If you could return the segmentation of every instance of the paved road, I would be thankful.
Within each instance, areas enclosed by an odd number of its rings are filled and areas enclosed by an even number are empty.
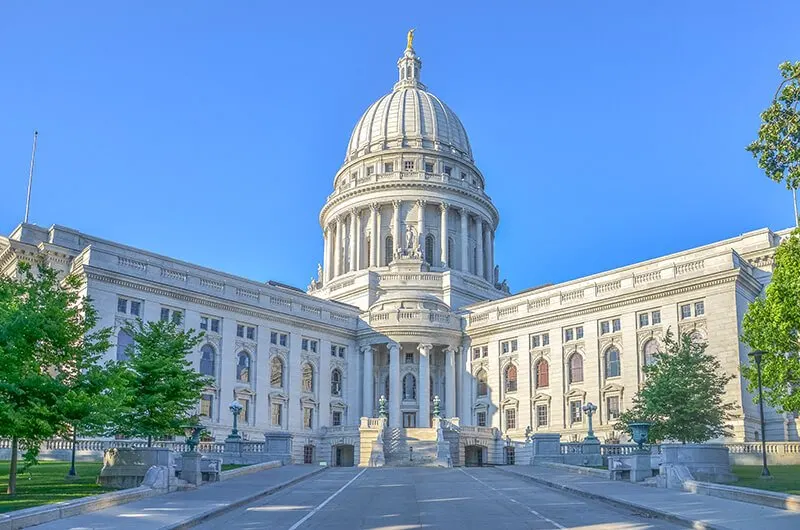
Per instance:
[[[286,530],[331,529],[351,530],[358,529],[407,530],[421,528],[454,529],[525,529],[546,530],[563,528],[640,530],[681,528],[666,522],[649,518],[592,500],[567,494],[487,468],[444,469],[430,468],[333,468],[292,487],[209,521],[198,528],[232,530],[265,528]]]

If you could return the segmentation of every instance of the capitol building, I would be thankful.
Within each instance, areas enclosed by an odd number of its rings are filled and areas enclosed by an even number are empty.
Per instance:
[[[771,278],[774,250],[788,231],[759,230],[697,248],[562,283],[546,285],[513,293],[500,277],[494,250],[500,214],[487,193],[493,179],[477,167],[466,129],[455,112],[423,84],[422,64],[411,39],[396,65],[398,77],[390,92],[371,104],[355,124],[343,160],[319,216],[324,246],[323,259],[307,289],[254,281],[99,238],[62,226],[19,225],[8,237],[0,237],[0,274],[12,274],[18,263],[43,257],[52,267],[81,276],[100,316],[100,325],[114,328],[114,345],[107,358],[122,359],[131,339],[121,328],[128,319],[167,319],[206,333],[192,360],[197,370],[213,378],[197,408],[215,439],[222,440],[232,429],[231,401],[242,404],[238,428],[248,440],[262,440],[272,432],[290,436],[292,458],[297,462],[366,463],[371,419],[388,414],[385,436],[388,464],[393,450],[407,452],[411,439],[424,441],[433,430],[435,409],[460,438],[452,462],[464,464],[472,447],[485,448],[476,458],[492,461],[491,440],[524,440],[527,433],[561,433],[561,441],[581,440],[588,430],[583,405],[595,403],[594,428],[601,441],[619,439],[612,426],[643,382],[643,370],[668,329],[708,340],[708,349],[735,378],[728,384],[727,399],[738,404],[731,440],[798,440],[796,418],[768,409],[766,432],[761,434],[758,411],[738,371],[749,350],[739,339],[743,315]]]

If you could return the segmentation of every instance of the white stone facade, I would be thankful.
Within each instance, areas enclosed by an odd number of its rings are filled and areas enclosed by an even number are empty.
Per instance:
[[[380,396],[387,396],[390,427],[430,427],[434,395],[440,397],[442,416],[460,418],[461,425],[494,427],[515,439],[524,437],[525,428],[582,438],[587,428],[577,408],[589,401],[599,406],[594,427],[601,438],[611,438],[614,412],[629,407],[641,380],[646,351],[669,329],[699,333],[729,373],[737,373],[749,350],[738,340],[743,313],[770,279],[773,251],[785,234],[763,229],[721,242],[580,279],[509,295],[494,260],[494,236],[500,217],[485,190],[485,179],[474,162],[467,134],[457,116],[420,82],[421,61],[409,47],[398,62],[399,78],[392,92],[370,106],[353,131],[344,164],[334,178],[334,188],[320,214],[324,244],[323,261],[306,292],[281,284],[256,282],[100,239],[60,226],[21,225],[7,238],[0,237],[0,273],[12,274],[18,261],[44,256],[53,267],[81,275],[101,317],[100,325],[113,327],[122,346],[107,353],[116,359],[126,340],[118,331],[127,318],[180,318],[186,328],[203,329],[207,336],[193,358],[196,368],[215,377],[199,407],[218,440],[227,435],[233,422],[227,405],[236,398],[248,408],[241,430],[249,439],[262,440],[265,432],[280,430],[294,434],[294,459],[302,462],[313,445],[312,460],[326,460],[335,445],[358,445],[359,417],[377,415]],[[728,398],[741,406],[734,423],[736,440],[754,440],[759,429],[757,411],[740,376],[730,383]],[[796,420],[770,412],[767,439],[797,440]]]

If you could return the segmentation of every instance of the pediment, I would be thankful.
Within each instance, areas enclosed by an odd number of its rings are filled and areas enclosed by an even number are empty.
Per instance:
[[[532,397],[531,401],[536,402],[545,402],[543,401],[550,402],[552,397],[548,394],[541,393],[537,393],[536,395]]]

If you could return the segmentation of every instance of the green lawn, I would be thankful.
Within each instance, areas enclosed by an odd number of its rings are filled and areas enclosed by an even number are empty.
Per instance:
[[[80,478],[76,480],[66,480],[65,477],[70,467],[68,462],[42,462],[17,475],[17,495],[12,498],[7,495],[9,461],[0,461],[0,513],[47,504],[65,501],[114,490],[98,486],[95,482],[103,463],[76,463],[76,469]]]
[[[221,471],[227,471],[233,469],[244,467],[246,467],[245,465],[239,464],[223,464],[222,467]]]
[[[732,466],[732,471],[740,479],[732,485],[800,495],[800,465],[787,465],[779,466],[770,466],[769,470],[774,479],[766,480],[760,478],[762,466]]]

